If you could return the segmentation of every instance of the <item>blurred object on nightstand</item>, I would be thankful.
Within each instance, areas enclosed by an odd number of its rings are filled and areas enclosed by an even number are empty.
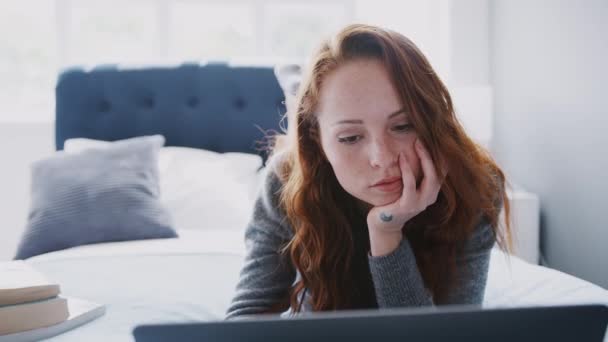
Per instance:
[[[539,197],[535,194],[514,185],[512,191],[508,189],[507,194],[509,200],[511,212],[511,219],[512,235],[514,252],[513,254],[530,263],[535,264],[539,263],[540,249],[539,243],[540,237],[540,208]],[[502,211],[500,220],[504,223],[504,210]]]

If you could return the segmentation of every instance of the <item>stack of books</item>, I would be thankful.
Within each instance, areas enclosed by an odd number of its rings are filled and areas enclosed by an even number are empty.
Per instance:
[[[20,261],[0,262],[0,342],[7,341],[34,341],[60,334],[92,320],[104,314],[105,310],[104,305],[61,295],[59,284],[50,281],[41,273],[36,270],[27,263]]]

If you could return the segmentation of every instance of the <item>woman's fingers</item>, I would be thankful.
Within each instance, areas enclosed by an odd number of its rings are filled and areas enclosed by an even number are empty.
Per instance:
[[[416,191],[416,184],[415,177],[411,168],[404,154],[400,152],[398,157],[401,174],[403,185],[402,196],[401,194],[402,199],[412,196]]]
[[[436,200],[441,186],[434,164],[428,151],[418,138],[415,144],[415,150],[416,150],[421,162],[423,177],[420,188],[419,195],[420,199],[424,201],[426,206],[433,204]]]
[[[400,231],[405,223],[428,207],[436,201],[441,186],[430,155],[421,143],[417,141],[415,149],[422,166],[423,178],[419,189],[417,189],[415,174],[408,161],[404,153],[399,153],[398,160],[403,186],[402,194],[398,200],[389,204],[379,207],[375,207],[368,213],[368,226],[385,231]]]

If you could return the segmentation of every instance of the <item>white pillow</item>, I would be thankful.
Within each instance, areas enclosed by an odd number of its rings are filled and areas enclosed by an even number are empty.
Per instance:
[[[246,153],[221,153],[195,148],[170,146],[161,148],[159,158],[160,200],[170,211],[176,229],[244,229],[250,218],[260,182],[262,160],[260,156]],[[65,153],[77,153],[93,148],[104,148],[113,142],[81,138],[65,140],[64,147]]]

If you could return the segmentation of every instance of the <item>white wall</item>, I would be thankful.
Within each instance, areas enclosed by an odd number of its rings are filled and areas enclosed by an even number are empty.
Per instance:
[[[488,0],[457,0],[452,2],[451,11],[451,37],[450,42],[452,78],[455,85],[462,86],[476,86],[490,85],[489,50],[489,32],[488,27],[489,7]]]
[[[13,257],[21,234],[25,226],[29,207],[30,163],[38,159],[43,158],[52,154],[54,145],[54,127],[52,123],[0,123],[0,156],[2,156],[2,164],[0,171],[0,260],[8,260]]]
[[[455,85],[461,89],[484,89],[490,92],[491,110],[491,150],[511,181],[540,196],[542,211],[541,251],[546,265],[574,275],[608,288],[608,231],[605,222],[607,183],[603,175],[608,166],[608,110],[604,100],[605,82],[608,78],[608,39],[608,2],[604,0],[567,1],[539,0],[453,0],[451,4],[450,28],[451,80],[453,96]],[[477,132],[485,132],[486,124],[473,120]],[[520,238],[530,232],[521,232]],[[468,93],[465,99],[475,96]]]
[[[606,81],[608,77],[608,1],[602,0],[570,1],[544,0],[498,0],[490,2],[491,56],[491,73],[495,97],[495,150],[500,162],[515,179],[528,189],[540,195],[542,214],[542,229],[541,246],[549,266],[583,278],[608,288],[608,226],[606,217],[608,186],[606,175],[608,168],[608,107],[606,103]]]

